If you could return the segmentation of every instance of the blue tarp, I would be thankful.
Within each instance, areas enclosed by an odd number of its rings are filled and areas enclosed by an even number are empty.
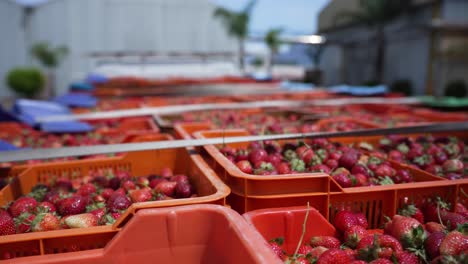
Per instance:
[[[375,86],[371,87],[367,86],[359,86],[341,85],[337,85],[339,86],[334,86],[329,88],[328,90],[333,92],[349,94],[359,96],[368,96],[375,95],[384,94],[388,92],[388,90],[387,86],[383,85]]]
[[[98,100],[96,97],[86,94],[73,93],[69,93],[61,96],[56,97],[53,101],[66,106],[77,107],[85,107],[90,108],[96,106]]]
[[[0,151],[10,151],[19,149],[19,148],[5,141],[1,140],[0,141]]]

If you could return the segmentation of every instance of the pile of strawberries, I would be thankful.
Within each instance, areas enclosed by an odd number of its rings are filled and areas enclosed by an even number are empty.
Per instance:
[[[248,174],[263,175],[320,172],[330,174],[336,182],[345,188],[352,187],[407,183],[413,181],[413,177],[410,171],[405,169],[394,169],[390,163],[379,153],[374,153],[367,155],[356,149],[339,143],[334,143],[324,139],[313,139],[308,144],[301,142],[297,144],[293,143],[288,143],[282,146],[277,142],[273,141],[257,142],[250,143],[246,149],[234,149],[228,146],[224,146],[220,150],[230,161],[234,162],[241,171]]]
[[[337,230],[338,236],[318,236],[310,238],[298,248],[297,253],[284,251],[281,246],[284,240],[280,238],[270,240],[270,246],[278,257],[288,263],[317,264],[361,264],[368,263],[391,264],[395,263],[408,264],[431,263],[437,264],[468,263],[468,211],[462,204],[457,204],[456,209],[457,213],[451,212],[441,205],[439,201],[429,201],[421,205],[421,210],[413,205],[407,205],[396,215],[386,223],[383,229],[368,230],[368,223],[364,214],[346,210],[338,212],[335,216],[333,224]]]
[[[28,195],[19,198],[0,210],[0,235],[56,230],[61,229],[89,227],[114,223],[133,203],[196,197],[196,193],[187,175],[174,175],[171,169],[166,168],[161,171],[160,175],[152,175],[144,177],[133,177],[127,172],[97,171],[91,176],[72,181],[66,178],[60,178],[49,184],[37,184]]]
[[[391,136],[380,140],[379,149],[387,154],[388,158],[399,162],[403,162],[424,170],[432,174],[450,179],[459,179],[468,177],[468,149],[463,141],[455,137],[443,137],[421,136],[416,138],[412,138],[401,136]]]

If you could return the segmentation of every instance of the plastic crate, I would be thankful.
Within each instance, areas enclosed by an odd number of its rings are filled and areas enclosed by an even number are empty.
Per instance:
[[[381,126],[375,123],[368,121],[357,119],[350,117],[335,117],[331,118],[328,118],[319,120],[316,124],[317,127],[319,131],[329,131],[328,126],[331,125],[341,122],[345,123],[349,123],[353,125],[357,126],[357,129],[370,129],[381,128]]]
[[[451,113],[441,112],[428,109],[424,109],[420,108],[422,109],[414,109],[411,114],[416,115],[414,116],[425,118],[431,121],[432,122],[459,122],[468,121],[468,114],[463,112],[460,112],[456,113],[457,112]]]
[[[192,156],[184,149],[168,149],[137,152],[130,153],[123,157],[65,162],[34,165],[23,173],[9,185],[0,192],[0,205],[4,205],[24,194],[29,193],[34,185],[45,182],[54,177],[66,177],[74,179],[88,175],[92,171],[103,169],[123,170],[129,171],[132,176],[139,176],[159,173],[162,168],[167,167],[172,168],[175,174],[185,174],[189,176],[199,196],[194,198],[180,199],[139,203],[132,204],[124,214],[111,226],[104,226],[71,230],[73,229],[3,236],[0,240],[0,257],[7,255],[14,257],[20,257],[34,255],[52,254],[73,251],[77,251],[104,247],[109,240],[116,234],[118,230],[128,222],[138,210],[148,208],[175,206],[204,203],[224,205],[226,197],[229,193],[229,188],[221,182],[214,171],[198,156]]]
[[[243,215],[247,222],[259,232],[265,240],[265,242],[280,237],[284,238],[284,243],[282,247],[287,252],[294,252],[300,239],[302,232],[302,228],[307,210],[307,207],[303,206],[298,206],[296,207],[289,207],[265,209],[252,211]],[[305,241],[314,236],[337,236],[337,231],[319,211],[312,207],[311,206],[306,224],[307,228],[304,237]]]
[[[175,137],[178,139],[193,139],[194,137],[193,135],[195,132],[208,130],[213,129],[213,126],[211,122],[188,122],[186,123],[182,123],[176,124],[174,125],[174,129]]]
[[[58,254],[51,256],[30,257],[22,259],[20,263],[141,263],[243,263],[247,264],[262,263],[282,263],[272,252],[263,238],[248,225],[242,217],[235,212],[222,206],[206,205],[195,205],[173,208],[140,210],[132,219],[104,249],[91,250],[86,252]]]
[[[321,173],[307,173],[284,175],[275,175],[263,176],[246,174],[241,171],[218,150],[216,146],[212,145],[208,145],[200,149],[200,154],[206,159],[208,163],[231,189],[231,193],[228,198],[228,202],[232,208],[239,212],[244,212],[264,208],[268,208],[280,206],[289,206],[305,204],[308,201],[314,201],[314,206],[323,212],[327,210],[328,200],[327,200],[329,192],[341,192],[340,188],[327,174]],[[245,130],[214,130],[210,131],[200,131],[193,134],[197,138],[205,138],[243,136],[249,135]],[[246,147],[249,143],[226,144],[233,147]]]

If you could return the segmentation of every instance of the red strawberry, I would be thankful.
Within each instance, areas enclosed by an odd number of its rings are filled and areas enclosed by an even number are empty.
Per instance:
[[[153,178],[155,179],[151,179],[149,185],[150,188],[154,189],[159,183],[169,181],[165,178]]]
[[[18,199],[8,208],[8,210],[12,217],[17,217],[23,213],[26,212],[30,212],[37,206],[37,202],[34,198],[30,197],[22,197]]]
[[[0,236],[6,235],[10,235],[15,234],[15,224],[13,219],[8,212],[1,209],[0,210]]]
[[[56,212],[56,208],[52,203],[48,202],[41,202],[37,204],[36,211],[37,213],[44,212],[48,212],[52,213]]]
[[[294,258],[292,257],[288,257],[285,261],[285,263],[303,264],[310,264],[310,263],[305,257],[299,256]]]
[[[51,231],[60,229],[60,220],[54,214],[50,213],[39,213],[34,219],[31,224],[31,230],[34,232]]]
[[[282,162],[276,166],[276,171],[277,169],[278,174],[290,174],[291,172],[291,168],[288,162]]]
[[[394,171],[391,167],[386,164],[381,164],[376,168],[374,172],[376,177],[387,177],[385,176],[391,177],[393,176],[395,172]]]
[[[283,159],[281,154],[279,153],[273,153],[275,154],[271,154],[268,156],[266,161],[274,165],[275,166],[276,166],[283,161],[281,160]]]
[[[421,210],[414,205],[412,204],[406,204],[403,208],[399,210],[399,215],[410,217],[411,217],[417,220],[422,224],[424,223],[424,216]]]
[[[368,263],[362,260],[352,260],[354,261],[350,262],[350,264],[366,264]]]
[[[446,235],[444,232],[435,232],[428,236],[428,237],[424,243],[424,247],[427,253],[431,259],[435,258],[440,255],[440,251],[439,248]]]
[[[168,178],[173,176],[173,172],[171,168],[165,167],[167,168],[163,168],[161,171],[160,175],[165,178]]]
[[[96,226],[98,225],[98,217],[95,215],[91,213],[85,213],[83,214],[71,215],[65,218],[65,224],[70,228],[84,228]]]
[[[468,250],[468,236],[461,233],[457,231],[452,231],[445,237],[440,245],[440,254],[443,255],[456,256]]]
[[[305,164],[310,164],[315,155],[315,154],[311,148],[307,146],[303,145],[305,146],[298,147],[296,150],[296,153],[299,159],[303,160]]]
[[[341,243],[340,242],[337,238],[329,236],[316,236],[311,238],[310,243],[311,246],[314,247],[322,246],[328,248],[328,249],[339,248]]]
[[[102,207],[104,208],[98,208],[89,212],[90,213],[96,216],[99,222],[101,222],[102,218],[105,216],[106,212],[106,208]]]
[[[175,189],[175,194],[177,198],[188,198],[192,195],[193,191],[192,186],[188,183],[182,182],[178,182]]]
[[[128,191],[136,189],[136,185],[132,180],[128,179],[121,182],[121,189],[122,187],[125,191],[129,192]]]
[[[358,224],[355,214],[349,211],[340,211],[335,215],[334,224],[335,228],[342,233],[346,231],[349,228]]]
[[[414,218],[397,215],[395,215],[392,220],[391,235],[396,238],[406,247],[410,247],[417,248],[421,247],[425,240],[427,236],[423,228],[422,224],[415,219]]]
[[[277,256],[282,259],[284,258],[284,252],[280,245],[276,242],[272,242],[274,241],[270,242],[269,243],[270,247]]]
[[[255,149],[251,151],[249,155],[249,159],[252,164],[254,164],[258,162],[265,161],[267,160],[268,154],[264,149]]]
[[[107,202],[107,206],[108,210],[112,213],[119,212],[120,210],[124,210],[128,208],[131,204],[131,201],[127,196],[116,193],[114,193],[109,199]]]
[[[150,201],[152,198],[152,196],[151,189],[148,187],[140,189],[130,191],[129,195],[133,203]]]
[[[83,196],[88,196],[96,193],[96,187],[91,183],[87,183],[85,184],[84,184],[78,189],[77,194]]]
[[[328,174],[330,173],[331,169],[327,166],[323,164],[317,164],[319,165],[315,165],[309,168],[311,169],[308,169],[312,172],[320,172]]]
[[[467,222],[466,218],[465,217],[461,215],[456,213],[450,212],[444,211],[446,212],[441,212],[440,214],[442,221],[443,224],[449,228],[449,230],[453,230],[457,228],[459,226],[457,225],[462,225]]]
[[[368,228],[368,224],[366,216],[362,213],[358,212],[356,213],[354,213],[355,218],[356,216],[357,225],[359,225],[364,228],[366,229]]]
[[[298,250],[298,254],[305,255],[309,254],[313,249],[314,248],[309,245],[304,245],[300,246]]]
[[[425,224],[425,228],[427,232],[431,233],[438,232],[445,232],[446,230],[446,228],[442,225],[439,223],[433,222],[429,222]]]
[[[60,215],[64,216],[78,214],[85,212],[87,203],[86,199],[85,198],[81,196],[75,195],[58,201],[57,204],[57,209]]]
[[[393,254],[402,251],[403,249],[399,241],[393,237],[389,235],[383,235],[376,234],[372,235],[369,235],[361,239],[361,240],[358,244],[357,248],[360,256],[364,259],[369,261],[375,259],[375,256],[378,256],[380,258],[385,258],[389,259]]]
[[[420,262],[419,258],[414,254],[411,253],[407,251],[403,251],[396,253],[395,258],[397,261],[397,263],[406,264],[419,264]]]
[[[174,196],[175,191],[177,184],[177,182],[173,181],[162,181],[164,182],[160,182],[154,189],[155,192],[157,193],[161,193],[167,196]]]
[[[340,158],[339,161],[339,165],[350,170],[352,169],[359,159],[360,154],[359,153],[358,151],[351,149],[350,150],[345,152]]]
[[[47,202],[51,203],[55,205],[61,198],[60,194],[58,192],[54,191],[49,191],[51,192],[46,193],[44,197],[43,202]]]
[[[460,203],[456,203],[455,209],[455,213],[457,213],[463,216],[468,218],[468,210],[464,205]]]
[[[446,212],[449,208],[448,204],[443,201],[439,198],[437,198],[433,201],[431,201],[427,203],[426,202],[422,208],[422,209],[424,216],[425,221],[430,222],[439,222],[439,214],[443,214],[441,213]]]
[[[339,249],[331,249],[321,254],[316,263],[317,264],[349,264],[352,260],[350,256],[345,252]]]
[[[56,181],[54,187],[57,189],[61,190],[65,192],[69,192],[72,191],[73,187],[73,186],[70,180],[66,178],[63,178]]]
[[[251,174],[253,173],[253,169],[251,163],[247,160],[242,160],[238,162],[237,161],[236,165],[241,171],[247,174]]]
[[[314,258],[318,259],[323,253],[329,250],[328,248],[323,247],[319,246],[314,248],[309,252],[308,253],[310,257],[311,258],[313,259]]]
[[[368,263],[373,264],[394,264],[393,262],[387,259],[383,258],[379,258],[379,259],[374,260]]]
[[[369,178],[366,176],[362,174],[358,173],[359,174],[353,174],[354,178],[355,177],[357,184],[357,186],[368,186],[369,184]]]
[[[188,177],[189,176],[178,174],[180,175],[176,175],[170,178],[170,181],[174,181],[178,183],[180,182],[181,183],[187,183],[187,185],[190,181]]]
[[[31,224],[35,217],[35,215],[34,215],[27,212],[23,213],[18,217],[14,219],[14,220],[16,227],[17,233],[24,233],[31,232]]]
[[[345,231],[344,234],[344,240],[346,244],[347,245],[352,248],[356,248],[356,247],[360,240],[368,234],[367,230],[364,227],[357,225],[353,226],[352,226]]]
[[[149,182],[148,178],[144,177],[138,177],[137,179],[136,177],[136,182],[137,186],[139,186],[141,188],[147,187],[149,186]]]
[[[347,175],[343,173],[339,173],[332,176],[332,177],[341,187],[346,188],[352,187],[353,185],[352,179]]]
[[[355,175],[357,174],[361,174],[366,176],[368,177],[370,176],[370,172],[368,168],[367,167],[363,165],[358,163],[359,164],[354,165],[351,170],[351,173]]]
[[[339,165],[337,160],[333,159],[328,159],[325,163],[325,165],[331,169],[332,170],[338,167]]]

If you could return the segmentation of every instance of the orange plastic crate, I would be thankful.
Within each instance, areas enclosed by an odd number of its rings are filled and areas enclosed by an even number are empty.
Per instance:
[[[137,152],[130,153],[123,157],[76,161],[34,165],[23,173],[9,185],[0,192],[0,205],[4,205],[22,195],[30,192],[34,185],[47,182],[54,177],[65,177],[73,179],[83,177],[96,170],[108,169],[129,171],[134,177],[159,173],[162,168],[169,167],[177,174],[185,174],[189,176],[199,196],[194,198],[180,199],[139,203],[132,204],[126,212],[111,226],[102,226],[90,228],[61,230],[56,231],[32,233],[4,236],[0,240],[0,257],[4,256],[19,257],[34,255],[52,254],[73,251],[77,251],[104,247],[107,243],[133,216],[138,210],[148,208],[175,206],[204,203],[224,205],[229,189],[199,156],[192,156],[184,149],[168,149]]]
[[[247,264],[262,263],[282,263],[272,252],[263,238],[248,225],[242,217],[235,212],[222,206],[206,205],[193,205],[174,208],[147,209],[137,212],[131,220],[105,248],[81,252],[58,254],[51,256],[45,256],[24,258],[17,262],[13,259],[13,263],[115,263],[243,263]]]
[[[307,210],[307,207],[303,206],[298,206],[296,207],[289,207],[265,209],[252,211],[243,215],[247,222],[259,232],[265,240],[265,242],[280,237],[284,238],[284,243],[282,247],[289,253],[294,252],[300,240],[302,232],[302,228]],[[312,207],[311,206],[306,224],[306,231],[304,237],[305,241],[314,236],[337,236],[337,232],[335,229],[319,211]]]
[[[284,175],[275,175],[263,176],[246,174],[241,171],[218,150],[216,146],[212,145],[207,145],[202,148],[201,154],[229,187],[231,188],[231,194],[228,198],[228,202],[232,208],[239,212],[244,212],[257,209],[284,206],[300,205],[305,203],[309,200],[314,200],[314,206],[325,212],[328,204],[327,196],[331,192],[340,192],[338,185],[326,174],[320,173],[307,173]],[[213,130],[211,131],[200,131],[193,134],[197,138],[209,138],[222,137],[245,136],[249,134],[244,130]],[[246,147],[249,143],[226,144],[233,147]]]

